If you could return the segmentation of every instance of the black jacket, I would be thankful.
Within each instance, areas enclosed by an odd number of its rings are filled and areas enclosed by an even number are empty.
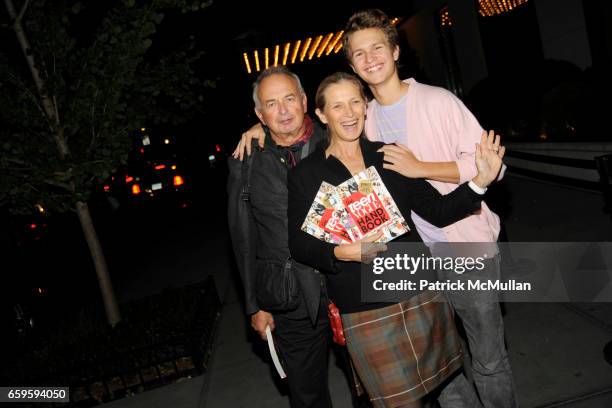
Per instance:
[[[313,153],[289,173],[289,247],[294,258],[298,261],[309,265],[326,274],[330,298],[336,303],[342,313],[349,313],[377,308],[387,304],[361,303],[360,262],[341,262],[336,259],[333,252],[336,245],[321,241],[300,229],[323,180],[337,186],[352,177],[349,171],[335,156],[324,157],[327,143],[321,143]],[[378,142],[372,142],[362,139],[360,143],[364,161],[366,168],[374,165],[410,228],[409,232],[395,240],[395,242],[422,241],[410,216],[412,210],[435,226],[442,227],[458,221],[479,208],[483,196],[475,192],[465,183],[444,197],[425,180],[406,178],[395,172],[383,168],[383,154],[376,151],[385,144]]]
[[[256,262],[286,260],[290,255],[288,243],[287,214],[287,173],[289,168],[285,157],[279,151],[271,137],[267,134],[264,150],[260,150],[254,143],[252,157],[250,161],[251,169],[249,190],[250,194],[248,201],[243,200],[242,161],[229,159],[228,198],[228,217],[230,234],[237,264],[244,288],[246,313],[252,314],[260,310],[255,295]],[[297,312],[302,311],[304,318],[308,313],[314,325],[318,315],[321,287],[321,275],[310,267],[294,263],[293,267],[302,295],[302,303]],[[317,143],[327,137],[324,130],[315,122],[313,133],[308,143],[293,154],[298,158],[303,157],[315,150]],[[291,318],[301,317],[292,312]]]

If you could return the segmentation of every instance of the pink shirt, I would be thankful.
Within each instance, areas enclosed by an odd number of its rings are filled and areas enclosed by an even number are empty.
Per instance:
[[[421,84],[412,78],[405,81],[409,86],[406,103],[406,133],[396,141],[411,149],[419,160],[430,162],[444,162],[455,161],[458,167],[461,183],[471,180],[477,173],[475,162],[475,145],[479,142],[483,129],[473,115],[455,95],[442,88]],[[442,229],[449,242],[471,242],[496,243],[500,228],[499,218],[483,201],[481,210],[457,222]],[[374,141],[380,141],[374,111],[377,102],[374,100],[369,103],[365,130],[368,138]],[[457,184],[428,180],[441,194],[447,194],[457,188]],[[490,245],[485,251],[489,257],[497,251],[497,245]]]

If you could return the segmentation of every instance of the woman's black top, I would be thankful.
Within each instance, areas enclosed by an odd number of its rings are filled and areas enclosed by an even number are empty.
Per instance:
[[[329,146],[325,141],[320,143],[315,151],[289,172],[288,182],[289,198],[288,212],[289,230],[289,246],[292,257],[299,262],[310,265],[326,275],[329,296],[336,304],[342,313],[350,313],[378,308],[389,305],[386,303],[365,303],[361,301],[361,289],[360,284],[361,264],[357,262],[344,262],[336,259],[333,252],[336,245],[324,242],[302,231],[301,227],[323,180],[335,186],[343,183],[352,176],[342,162],[332,155],[325,157],[325,149]],[[418,242],[422,241],[410,216],[412,210],[436,227],[443,227],[460,220],[479,208],[483,196],[475,192],[465,182],[448,195],[442,195],[424,179],[409,179],[391,170],[383,169],[383,154],[376,151],[385,145],[380,142],[370,142],[362,137],[360,145],[366,168],[374,166],[410,227],[410,231],[393,242]]]

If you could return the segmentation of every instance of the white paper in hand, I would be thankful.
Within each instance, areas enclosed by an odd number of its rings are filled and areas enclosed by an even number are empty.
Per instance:
[[[288,377],[287,376],[282,366],[278,355],[276,351],[270,327],[266,325],[266,333],[267,341],[271,357],[273,361],[275,367],[281,379]]]

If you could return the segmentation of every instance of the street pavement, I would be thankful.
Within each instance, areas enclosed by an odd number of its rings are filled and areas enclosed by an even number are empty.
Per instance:
[[[276,376],[269,362],[261,340],[252,335],[241,304],[241,291],[232,262],[227,233],[221,226],[214,234],[202,233],[196,222],[189,222],[186,227],[177,227],[173,234],[185,237],[186,247],[176,243],[177,257],[161,266],[153,262],[148,269],[138,274],[118,293],[124,300],[150,294],[168,287],[177,287],[202,280],[209,275],[214,276],[223,304],[211,360],[206,374],[106,404],[104,408],[243,408],[289,408],[286,386]],[[612,408],[612,367],[604,360],[602,351],[605,344],[612,339],[612,303],[573,304],[561,303],[505,303],[506,340],[521,406],[525,408]],[[603,202],[601,194],[540,182],[508,174],[503,184],[493,192],[493,208],[500,213],[505,223],[508,239],[515,242],[612,241],[612,219],[602,212]],[[347,382],[332,353],[330,360],[330,388],[335,408],[347,408],[351,406]]]

